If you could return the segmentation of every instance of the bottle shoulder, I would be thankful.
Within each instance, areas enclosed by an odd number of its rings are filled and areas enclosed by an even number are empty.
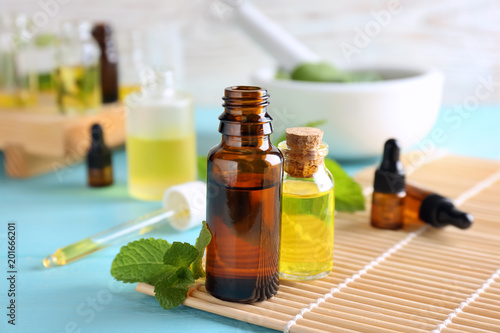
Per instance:
[[[289,194],[301,196],[310,196],[328,192],[333,191],[335,186],[333,177],[327,168],[320,168],[312,177],[308,178],[296,178],[289,175],[288,173],[284,172],[283,181],[283,192]]]
[[[271,160],[276,162],[283,163],[284,158],[280,150],[271,144],[267,149],[262,149],[259,147],[228,147],[221,142],[209,150],[208,157],[209,160],[223,159],[240,160],[248,160],[252,157],[259,156],[258,160],[261,159],[265,156],[269,156]]]

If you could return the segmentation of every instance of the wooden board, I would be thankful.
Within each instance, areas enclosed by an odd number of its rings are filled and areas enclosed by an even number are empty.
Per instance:
[[[90,127],[97,122],[103,127],[105,142],[110,147],[115,147],[125,144],[125,116],[124,105],[118,104],[109,106],[103,107],[101,111],[93,115],[77,116],[70,116],[54,113],[52,108],[40,107],[33,110],[22,110],[0,111],[0,149],[4,151],[5,157],[5,169],[8,176],[15,178],[25,178],[52,171],[68,166],[80,161],[85,157],[90,145]]]
[[[369,226],[369,203],[367,211],[354,214],[338,213],[335,218],[334,270],[326,278],[311,282],[298,282],[282,281],[276,296],[264,302],[248,305],[221,301],[207,294],[202,284],[198,284],[190,293],[184,305],[277,330],[297,333],[346,332],[500,332],[500,161],[483,160],[454,156],[446,156],[424,163],[411,154],[406,160],[407,168],[411,171],[408,178],[453,199],[456,204],[476,217],[472,229],[466,230],[449,227],[437,230],[422,224],[409,225],[399,231],[378,230]],[[357,178],[365,188],[368,196],[372,182],[373,168],[359,174]],[[153,286],[139,284],[135,290],[154,296]]]

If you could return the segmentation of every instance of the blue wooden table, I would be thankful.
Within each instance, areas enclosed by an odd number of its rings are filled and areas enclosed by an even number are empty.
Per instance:
[[[57,248],[81,239],[161,207],[160,203],[135,200],[127,195],[125,151],[119,150],[113,154],[115,185],[101,189],[91,189],[86,186],[85,166],[81,164],[27,180],[13,180],[5,177],[4,170],[0,170],[0,332],[211,332],[266,332],[271,330],[182,306],[165,312],[153,298],[133,291],[135,285],[121,283],[114,281],[109,272],[111,263],[120,246],[113,246],[67,266],[46,270],[42,265],[42,259]],[[448,150],[452,153],[496,159],[500,159],[500,107],[483,107],[472,111],[458,127],[443,116],[451,109],[443,109],[435,128],[444,130],[447,138],[437,146]],[[7,323],[9,300],[7,293],[9,288],[7,260],[7,229],[9,220],[16,222],[17,233],[16,254],[16,326]],[[197,115],[198,149],[200,154],[206,154],[208,148],[219,141],[217,130],[219,109],[199,109]],[[198,229],[181,233],[166,227],[150,235],[173,241],[193,242],[197,236]],[[344,164],[351,174],[372,161]]]

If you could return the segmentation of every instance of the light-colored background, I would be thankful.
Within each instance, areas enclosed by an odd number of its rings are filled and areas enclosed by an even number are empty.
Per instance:
[[[369,44],[352,57],[350,62],[345,58],[340,47],[342,42],[354,45],[358,31],[374,20],[373,13],[388,9],[390,0],[254,0],[256,6],[325,58],[341,66],[380,64],[438,67],[444,71],[447,79],[444,98],[444,104],[462,103],[465,97],[474,94],[474,89],[484,80],[500,81],[500,0],[391,0],[400,3],[401,11],[391,16],[389,24],[370,40]],[[32,15],[43,10],[42,3],[56,5],[55,14],[48,19],[47,27],[64,19],[78,18],[110,21],[118,33],[133,29],[144,29],[164,31],[158,24],[176,24],[180,26],[183,45],[183,86],[196,95],[198,105],[220,105],[220,96],[225,86],[248,83],[250,73],[257,67],[275,63],[272,59],[231,23],[222,21],[227,9],[220,0],[20,0],[0,0],[0,12],[19,11]],[[482,104],[491,104],[500,101],[498,90]],[[168,49],[169,43],[160,39],[159,44]]]

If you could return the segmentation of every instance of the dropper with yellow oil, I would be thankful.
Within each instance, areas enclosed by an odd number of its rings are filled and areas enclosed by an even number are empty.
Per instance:
[[[321,142],[323,131],[315,128],[305,128],[291,128],[286,130],[287,140],[278,144],[285,158],[283,185],[281,237],[280,254],[280,276],[285,279],[294,280],[311,280],[321,278],[329,274],[333,266],[334,222],[334,179],[324,165],[324,158],[328,152],[328,146]]]
[[[143,235],[164,224],[168,221],[172,227],[178,230],[186,230],[192,227],[199,225],[205,220],[206,202],[206,186],[204,182],[194,181],[171,187],[166,191],[163,200],[163,208],[150,213],[84,239],[56,250],[54,253],[49,255],[43,259],[43,265],[47,268],[65,265],[80,259],[90,254],[105,248],[111,245],[123,243],[125,241]]]

